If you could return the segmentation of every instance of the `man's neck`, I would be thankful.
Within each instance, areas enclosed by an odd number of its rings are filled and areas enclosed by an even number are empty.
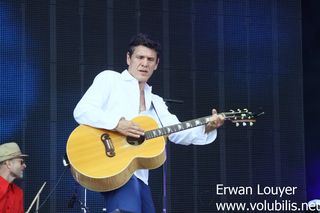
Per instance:
[[[5,172],[6,173],[2,172],[0,175],[1,177],[10,183],[12,183],[13,182],[15,178],[13,177],[9,174]]]
[[[145,85],[147,83],[143,82],[139,82],[139,85],[140,93],[144,91]]]

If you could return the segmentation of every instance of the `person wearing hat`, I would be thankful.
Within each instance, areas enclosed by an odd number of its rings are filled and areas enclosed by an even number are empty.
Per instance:
[[[4,213],[23,213],[24,211],[23,192],[21,188],[12,182],[17,178],[19,179],[23,178],[23,172],[27,166],[24,161],[24,157],[29,156],[22,153],[18,145],[14,141],[9,143],[5,143],[0,145],[0,211]]]

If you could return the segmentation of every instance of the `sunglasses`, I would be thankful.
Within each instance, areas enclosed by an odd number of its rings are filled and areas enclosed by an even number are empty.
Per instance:
[[[21,158],[20,164],[22,165],[26,164],[24,160],[22,159]]]
[[[19,160],[20,164],[22,165],[26,164],[24,159],[20,158],[14,158],[14,160]]]

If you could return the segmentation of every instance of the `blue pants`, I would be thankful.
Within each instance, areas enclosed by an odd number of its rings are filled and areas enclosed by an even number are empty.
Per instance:
[[[123,186],[118,189],[108,192],[101,192],[105,199],[107,212],[111,212],[117,209],[134,213],[155,213],[155,210],[150,189],[149,186],[137,178],[133,175],[127,183]]]

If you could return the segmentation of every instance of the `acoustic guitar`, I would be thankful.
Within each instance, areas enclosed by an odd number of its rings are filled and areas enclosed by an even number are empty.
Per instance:
[[[72,175],[77,182],[84,187],[90,190],[100,192],[113,190],[119,188],[127,182],[136,170],[141,169],[154,169],[159,167],[166,161],[166,154],[165,149],[166,143],[165,136],[170,134],[198,126],[206,124],[210,121],[210,116],[199,118],[169,126],[159,128],[155,120],[148,116],[138,116],[131,121],[139,124],[141,128],[145,130],[145,135],[139,138],[126,137],[117,132],[92,127],[85,125],[80,125],[72,131],[68,139],[66,147],[66,151],[69,162]],[[255,120],[255,115],[247,110],[242,110],[232,111],[221,113],[225,116],[225,120],[229,120],[238,126],[241,122],[244,126],[248,124],[252,125]]]

